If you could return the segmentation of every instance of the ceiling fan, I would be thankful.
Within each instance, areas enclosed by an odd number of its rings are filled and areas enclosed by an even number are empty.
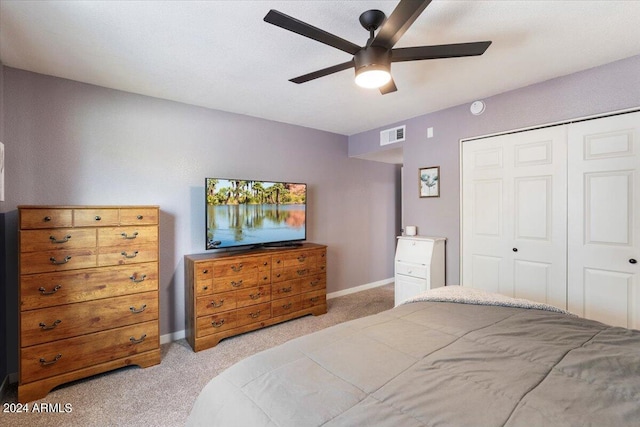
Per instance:
[[[397,88],[390,73],[391,62],[397,62],[482,55],[490,45],[491,41],[399,48],[392,48],[428,5],[433,0],[401,0],[389,17],[379,10],[368,10],[361,14],[359,19],[361,24],[371,35],[364,46],[359,46],[351,42],[275,10],[270,10],[264,18],[266,22],[304,36],[351,54],[353,58],[349,61],[290,79],[294,83],[303,83],[353,67],[355,71],[357,85],[369,88],[378,88],[382,94],[394,92]],[[378,34],[374,32],[379,28]]]

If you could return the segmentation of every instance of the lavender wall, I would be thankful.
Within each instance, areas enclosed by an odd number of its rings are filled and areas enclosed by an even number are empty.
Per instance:
[[[402,193],[404,225],[417,225],[419,234],[447,237],[447,284],[459,284],[460,220],[460,189],[459,147],[461,139],[593,115],[618,110],[640,107],[640,55],[630,58],[501,94],[485,99],[486,109],[482,115],[474,116],[469,112],[469,103],[385,126],[349,137],[349,155],[354,156],[379,151],[379,130],[403,124],[407,125],[406,140],[403,144],[404,159]],[[419,199],[418,194],[418,168],[437,165],[441,168],[441,197]],[[434,138],[426,139],[427,127],[434,127]]]
[[[9,365],[16,371],[17,276],[16,259],[17,216],[16,206],[22,204],[150,204],[160,205],[161,279],[161,334],[184,330],[184,254],[204,252],[204,177],[213,176],[304,182],[308,183],[308,240],[328,245],[328,267],[327,292],[333,292],[393,277],[393,256],[397,226],[397,199],[399,176],[398,166],[348,158],[346,136],[132,94],[4,67],[5,141],[7,154],[6,193],[7,255],[9,295]]]

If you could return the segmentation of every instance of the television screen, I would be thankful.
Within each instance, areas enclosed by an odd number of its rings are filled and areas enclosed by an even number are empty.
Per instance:
[[[206,250],[251,245],[284,244],[306,240],[306,184],[296,183],[210,178],[205,178],[206,210],[205,216],[206,224]]]

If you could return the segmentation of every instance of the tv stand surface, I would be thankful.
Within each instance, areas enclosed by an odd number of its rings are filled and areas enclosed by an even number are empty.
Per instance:
[[[186,318],[186,338],[195,352],[213,347],[222,339],[310,314],[317,315],[326,313],[326,246],[312,243],[299,243],[295,246],[265,247],[238,252],[220,252],[185,256]]]

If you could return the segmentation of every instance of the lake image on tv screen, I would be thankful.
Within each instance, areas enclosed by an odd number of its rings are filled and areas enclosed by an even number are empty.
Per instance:
[[[208,178],[206,182],[206,193],[207,249],[222,248],[232,246],[249,245],[300,240],[305,240],[306,198],[306,185],[302,184],[214,179]]]

